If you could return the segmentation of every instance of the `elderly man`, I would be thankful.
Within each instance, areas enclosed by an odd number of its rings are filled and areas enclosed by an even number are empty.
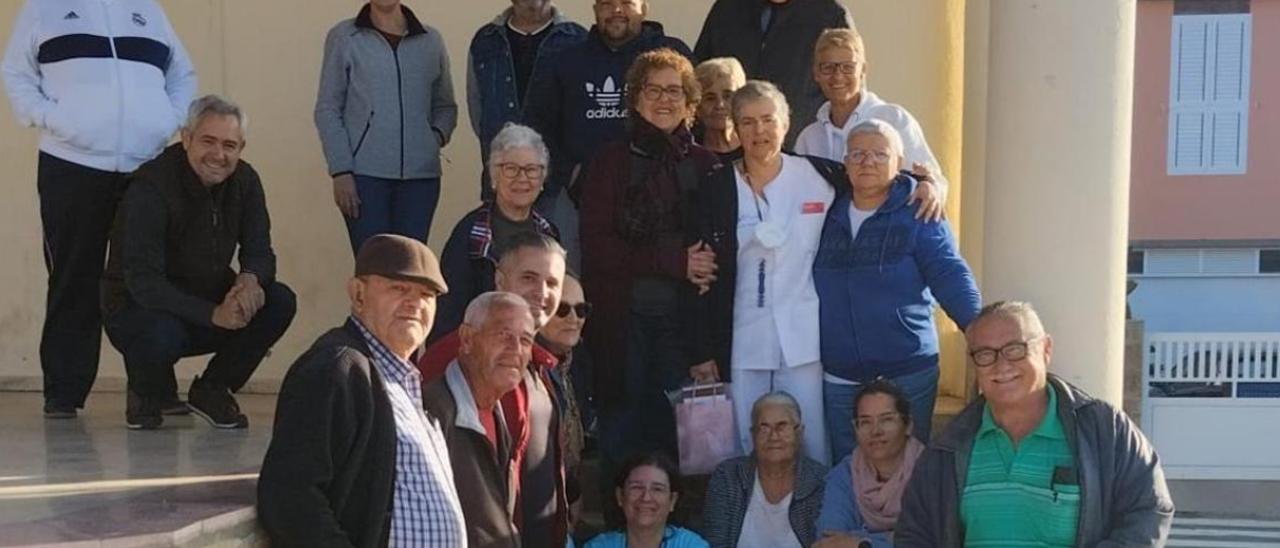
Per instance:
[[[98,291],[110,230],[130,172],[162,151],[178,128],[197,89],[196,70],[158,2],[151,0],[63,0],[57,1],[27,0],[15,17],[2,68],[5,87],[18,123],[40,129],[37,181],[45,258],[48,274],[47,305],[39,351],[43,374],[46,418],[72,418],[83,407],[98,371],[102,324]],[[168,411],[186,408],[176,401],[176,384],[170,379],[167,386]]]
[[[110,258],[102,282],[102,306],[108,338],[123,355],[128,376],[126,422],[131,429],[155,429],[162,424],[162,405],[171,395],[174,364],[182,357],[215,353],[203,375],[195,378],[188,393],[189,408],[218,428],[244,428],[248,424],[232,395],[246,383],[269,349],[284,333],[296,312],[296,298],[289,288],[275,280],[276,260],[271,244],[269,217],[259,176],[240,156],[245,145],[245,115],[237,105],[212,94],[193,101],[181,142],[168,147],[159,157],[142,165],[130,178],[130,186],[112,232]],[[238,259],[239,273],[230,266],[234,255]]]
[[[292,365],[281,387],[271,443],[265,456],[258,485],[258,515],[274,546],[322,547],[445,546],[466,548],[465,524],[441,427],[423,412],[422,380],[411,360],[431,328],[437,297],[447,291],[436,257],[425,245],[408,237],[384,234],[367,239],[356,258],[355,276],[346,284],[352,312],[345,325],[325,333]]]
[[[480,142],[482,158],[481,197],[484,201],[493,201],[494,191],[489,182],[491,171],[488,146],[506,123],[523,122],[527,93],[533,81],[546,78],[554,68],[558,53],[586,39],[586,29],[570,20],[549,0],[512,0],[510,5],[491,22],[481,27],[473,37],[468,53],[466,94],[471,125]]]
[[[647,20],[648,0],[594,0],[593,5],[596,22],[584,40],[560,54],[550,73],[533,83],[529,91],[525,110],[529,123],[546,139],[551,152],[552,162],[543,193],[538,202],[538,209],[549,216],[561,231],[573,264],[578,265],[577,210],[567,197],[561,201],[563,190],[573,185],[574,179],[592,158],[600,145],[625,138],[627,110],[625,102],[626,71],[641,53],[665,47],[691,57],[689,47],[677,38],[666,36],[661,24]]]
[[[812,120],[823,101],[823,96],[811,73],[814,43],[822,31],[829,28],[853,28],[853,22],[846,8],[837,0],[716,0],[706,18],[694,49],[695,57],[700,61],[720,57],[735,57],[742,63],[748,79],[766,80],[775,83],[786,96],[791,107],[791,125],[786,140],[788,150],[795,141],[801,129]]]
[[[464,322],[459,331],[461,345],[457,359],[450,364],[443,377],[427,387],[424,394],[427,411],[441,422],[453,467],[454,477],[467,525],[468,544],[473,548],[521,546],[513,521],[516,499],[511,479],[512,445],[503,415],[500,399],[522,382],[524,369],[530,358],[535,336],[533,320],[528,304],[517,294],[490,291],[479,296],[467,308]]]
[[[1155,450],[1126,415],[1048,372],[1054,344],[1031,305],[1021,302],[998,302],[984,307],[967,328],[966,335],[982,397],[960,413],[920,459],[906,492],[895,536],[895,546],[932,548],[1031,545],[1046,546],[1151,547],[1164,546],[1174,509]]]
[[[510,435],[514,441],[513,464],[516,473],[519,505],[516,519],[524,546],[560,546],[567,536],[567,502],[562,454],[559,439],[561,412],[550,373],[556,362],[555,358],[544,349],[534,346],[520,385],[503,397],[502,404]],[[495,276],[496,290],[514,293],[524,298],[530,307],[536,331],[541,330],[559,305],[565,274],[565,251],[553,238],[537,234],[519,233],[508,240],[507,249],[499,261]],[[449,363],[457,357],[461,344],[460,332],[455,331],[439,340],[426,350],[418,364],[427,380],[439,378]]]

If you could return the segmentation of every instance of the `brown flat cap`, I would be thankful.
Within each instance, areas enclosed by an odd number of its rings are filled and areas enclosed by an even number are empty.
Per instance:
[[[392,234],[378,234],[365,241],[360,248],[356,258],[355,276],[376,275],[388,278],[411,281],[425,284],[434,288],[441,294],[447,293],[448,288],[441,272],[438,260],[432,251],[420,241],[403,236]]]

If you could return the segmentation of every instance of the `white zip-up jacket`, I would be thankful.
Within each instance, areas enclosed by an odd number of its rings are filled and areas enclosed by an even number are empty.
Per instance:
[[[64,160],[103,171],[129,172],[161,151],[184,120],[198,85],[193,65],[160,6],[153,0],[27,0],[15,22],[2,67],[5,87],[17,119],[25,126],[41,128],[40,150]]]
[[[848,135],[857,124],[872,119],[878,119],[891,125],[900,133],[904,148],[904,162],[901,169],[910,170],[914,163],[926,165],[944,200],[947,194],[948,182],[926,141],[920,125],[906,109],[896,104],[885,102],[872,92],[863,90],[861,100],[853,113],[842,127],[835,126],[831,121],[831,106],[828,100],[818,110],[815,121],[803,129],[797,139],[795,150],[800,154],[816,156],[843,163],[846,152]]]

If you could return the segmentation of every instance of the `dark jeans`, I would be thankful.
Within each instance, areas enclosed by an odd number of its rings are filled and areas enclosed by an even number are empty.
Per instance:
[[[128,378],[129,389],[143,397],[162,398],[171,394],[174,363],[184,357],[215,353],[200,379],[212,384],[225,386],[235,393],[246,383],[274,343],[284,334],[296,313],[296,296],[286,285],[275,281],[265,288],[265,304],[247,325],[239,330],[228,330],[215,327],[191,324],[170,313],[130,306],[106,319],[106,331],[111,342],[123,354]]]
[[[359,247],[369,238],[380,233],[394,233],[426,242],[440,195],[440,178],[397,180],[355,175],[357,194],[360,201],[359,216],[355,219],[344,216],[354,254],[358,253]]]
[[[108,239],[117,207],[126,187],[126,174],[97,170],[60,159],[42,152],[38,159],[37,182],[43,231],[44,257],[49,277],[45,319],[39,348],[46,403],[62,406],[83,407],[97,375],[102,330],[99,291]]]
[[[678,387],[687,374],[685,350],[682,344],[681,320],[676,312],[656,315],[633,312],[629,316],[628,357],[624,372],[623,399],[619,402],[598,402],[599,445],[601,458],[601,484],[607,524],[614,528],[620,526],[622,517],[613,494],[614,477],[624,460],[635,452],[661,451],[677,463],[678,457],[676,427],[673,407],[665,392]]]

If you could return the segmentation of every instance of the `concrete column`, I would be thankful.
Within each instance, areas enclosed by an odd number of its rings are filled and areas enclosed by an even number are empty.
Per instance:
[[[1056,342],[1051,371],[1118,406],[1122,400],[1125,278],[1134,50],[1135,0],[1076,0],[1069,2],[1006,0],[991,4],[983,237],[983,287],[986,300],[1021,299],[1036,304]]]
[[[856,25],[865,42],[869,65],[868,88],[887,101],[900,104],[909,110],[922,126],[929,144],[950,183],[947,210],[948,219],[954,232],[959,236],[962,230],[961,201],[964,186],[961,168],[965,105],[965,0],[850,0],[848,4]],[[941,350],[939,393],[955,406],[963,401],[967,392],[963,337],[954,324],[939,310],[937,317]],[[904,39],[903,29],[911,29],[910,39]]]

